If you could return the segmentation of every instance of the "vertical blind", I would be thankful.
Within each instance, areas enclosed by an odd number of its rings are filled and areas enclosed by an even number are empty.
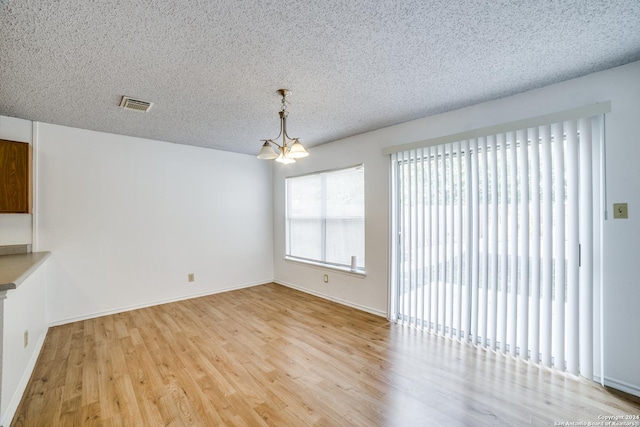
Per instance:
[[[289,258],[342,267],[352,267],[352,258],[356,262],[356,270],[364,271],[365,262],[364,239],[364,165],[338,170],[327,171],[286,179],[286,256]]]
[[[598,152],[602,116],[594,116],[509,131],[432,146],[392,153],[392,184],[393,212],[391,318],[453,338],[591,378],[593,374],[593,288],[594,233],[598,226],[594,221],[594,192],[599,190],[598,181],[592,172],[593,152]]]

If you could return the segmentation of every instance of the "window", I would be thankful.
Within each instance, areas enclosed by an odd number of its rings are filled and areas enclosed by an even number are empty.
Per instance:
[[[599,228],[599,159],[602,119],[602,115],[516,129],[392,154],[393,186],[392,288],[391,318],[446,336],[591,378],[593,366],[593,304],[595,269],[599,267],[596,240]]]
[[[335,268],[351,270],[358,273],[364,273],[365,260],[364,239],[364,165],[349,168],[323,172],[286,179],[286,258],[294,260],[319,264]]]

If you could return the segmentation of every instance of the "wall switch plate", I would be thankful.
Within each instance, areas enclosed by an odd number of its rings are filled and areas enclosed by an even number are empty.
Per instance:
[[[628,217],[628,204],[626,203],[614,203],[613,206],[613,218],[616,219],[627,219]]]
[[[194,273],[189,273],[188,276],[188,282],[194,282],[195,280]]]
[[[328,283],[329,282],[329,278],[328,274],[324,274],[324,275],[323,279],[325,283]]]

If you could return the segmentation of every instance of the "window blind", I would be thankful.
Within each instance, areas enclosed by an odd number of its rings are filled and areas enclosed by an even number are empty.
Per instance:
[[[355,167],[286,178],[286,254],[288,258],[340,267],[363,272],[365,263],[364,239],[364,165]]]
[[[596,115],[500,132],[432,146],[414,147],[391,154],[393,183],[392,190],[393,207],[391,318],[436,333],[591,378],[593,374],[593,286],[594,234],[599,232],[599,223],[594,220],[594,193],[599,190],[599,178],[593,175],[594,153],[599,153],[603,115]]]

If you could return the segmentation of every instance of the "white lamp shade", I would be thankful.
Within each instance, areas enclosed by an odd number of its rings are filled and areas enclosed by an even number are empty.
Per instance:
[[[266,160],[270,160],[275,159],[279,156],[278,155],[272,147],[269,142],[265,142],[262,147],[257,157],[259,159]]]
[[[287,154],[287,156],[294,159],[299,158],[307,157],[309,154],[303,146],[297,138],[290,148]]]

